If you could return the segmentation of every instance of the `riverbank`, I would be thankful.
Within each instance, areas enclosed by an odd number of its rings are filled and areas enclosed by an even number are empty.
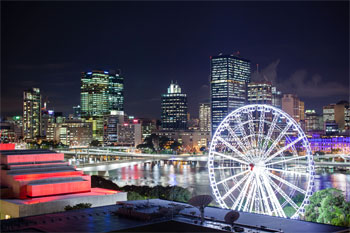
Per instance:
[[[119,191],[123,191],[128,193],[127,200],[135,200],[156,199],[160,199],[174,201],[183,202],[187,202],[191,197],[190,191],[184,188],[177,186],[168,186],[164,187],[159,185],[152,187],[146,186],[142,186],[128,185],[121,187],[116,184],[115,183],[100,176],[92,175],[91,178],[91,185],[94,189],[95,187]]]

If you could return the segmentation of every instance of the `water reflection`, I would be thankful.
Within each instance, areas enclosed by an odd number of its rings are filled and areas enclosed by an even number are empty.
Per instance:
[[[208,172],[206,167],[199,167],[198,164],[187,164],[180,162],[161,162],[159,163],[148,163],[132,165],[112,170],[109,171],[109,177],[107,177],[119,186],[132,185],[140,186],[144,185],[152,187],[158,185],[166,186],[171,185],[169,186],[177,185],[189,189],[192,193],[192,195],[211,194],[211,189],[208,177]],[[332,187],[339,189],[343,191],[348,201],[350,201],[350,174],[334,173],[330,174],[322,172],[316,174],[315,179],[315,191]],[[105,176],[106,172],[87,172],[88,174]]]

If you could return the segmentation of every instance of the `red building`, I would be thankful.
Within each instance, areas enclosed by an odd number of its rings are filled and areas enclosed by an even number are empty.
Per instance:
[[[0,150],[1,162],[1,218],[28,216],[33,212],[37,214],[62,211],[66,205],[71,205],[75,203],[90,203],[96,206],[114,204],[118,201],[126,200],[126,193],[109,190],[91,188],[91,177],[76,169],[64,161],[64,154],[48,150]],[[9,209],[14,209],[14,205],[17,204],[25,208],[23,205],[35,203],[50,203],[51,208],[43,208],[43,205],[35,211],[35,209],[31,210],[29,215],[25,210],[22,214],[20,210],[15,214]],[[100,196],[103,195],[110,195],[99,200],[91,198],[93,196]]]

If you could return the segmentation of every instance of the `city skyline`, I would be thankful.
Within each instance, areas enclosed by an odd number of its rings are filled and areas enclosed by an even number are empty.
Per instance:
[[[316,109],[319,114],[322,107],[349,97],[348,67],[349,35],[347,2],[269,3],[243,3],[239,2],[223,3],[122,3],[118,2],[108,3],[5,3],[2,7],[3,40],[2,65],[2,94],[1,103],[2,115],[20,115],[22,111],[22,96],[23,90],[34,87],[40,88],[44,102],[46,96],[56,111],[62,111],[67,115],[73,112],[72,107],[80,104],[80,73],[102,68],[106,70],[120,69],[125,81],[125,110],[128,114],[143,117],[160,118],[160,109],[161,95],[172,80],[177,80],[184,92],[188,94],[188,107],[191,115],[198,116],[199,103],[209,101],[210,56],[233,53],[239,50],[243,58],[251,60],[252,81],[266,78],[274,82],[283,93],[297,94],[305,103],[305,109]],[[103,10],[104,14],[97,12],[97,16],[89,18],[96,8]],[[113,18],[112,12],[121,9],[117,18]],[[227,25],[235,29],[220,32]],[[259,63],[259,76],[256,70],[256,63]],[[64,9],[65,17],[59,17]],[[47,22],[39,25],[42,20]],[[226,14],[231,11],[236,14]]]

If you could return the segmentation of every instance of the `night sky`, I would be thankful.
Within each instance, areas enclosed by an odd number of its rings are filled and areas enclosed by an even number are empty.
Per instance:
[[[198,117],[198,104],[209,100],[210,56],[221,53],[228,54],[239,51],[242,57],[252,60],[253,80],[266,78],[272,81],[285,93],[296,93],[304,101],[307,109],[315,109],[320,113],[322,106],[344,99],[349,99],[349,2],[223,2],[219,3],[213,2],[101,2],[85,2],[1,2],[1,115],[22,114],[22,100],[23,90],[32,87],[39,87],[50,108],[56,111],[63,111],[65,115],[72,113],[72,106],[80,104],[80,82],[81,72],[96,69],[120,69],[125,79],[125,109],[128,114],[138,117],[153,117],[160,118],[160,97],[166,90],[172,80],[176,80],[188,97],[190,114]],[[256,63],[260,65],[260,76],[256,72]]]

